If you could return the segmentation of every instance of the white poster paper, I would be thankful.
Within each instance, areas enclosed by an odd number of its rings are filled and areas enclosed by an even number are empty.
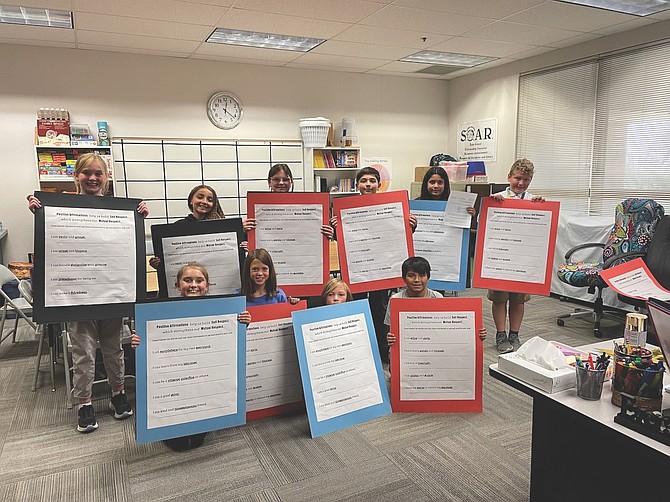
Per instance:
[[[241,287],[237,235],[233,232],[172,237],[162,237],[164,263],[169,297],[180,297],[180,292],[175,286],[179,270],[188,263],[195,261],[205,265],[209,276],[209,295],[231,294]]]
[[[319,422],[382,403],[382,396],[374,361],[365,317],[362,313],[336,319],[317,322],[303,325],[306,358],[309,366],[310,382],[317,418]]]
[[[475,312],[400,312],[400,399],[405,401],[420,400],[475,400]]]
[[[269,408],[302,400],[302,388],[294,335],[292,318],[285,318],[276,320],[249,323],[246,333],[247,339],[246,393],[247,412]]]
[[[185,423],[237,413],[237,314],[223,315],[153,321],[147,321],[147,429]]]
[[[106,304],[113,303],[131,303],[136,301],[136,249],[134,211],[88,208],[71,208],[47,206],[44,210],[45,224],[45,307]],[[123,246],[114,246],[110,244],[124,242]]]
[[[403,211],[401,202],[344,209],[341,212],[342,226],[348,265],[350,283],[354,284],[362,282],[394,278],[401,276],[401,264],[407,257],[407,246]]]
[[[486,224],[486,238],[483,245],[481,278],[485,278],[527,282],[543,284],[545,280],[547,257],[551,224],[551,211],[497,208],[489,207]]]
[[[497,141],[498,137],[497,122],[496,118],[459,123],[458,128],[458,156],[460,160],[485,161],[496,161]]]
[[[255,209],[256,228],[255,232],[256,248],[264,248],[271,254],[276,271],[278,284],[286,285],[321,284],[323,280],[323,250],[324,240],[321,230],[323,219],[323,206],[318,204],[256,204]]]
[[[443,225],[444,213],[436,211],[428,211],[412,210],[412,214],[417,217],[418,225],[413,235],[415,254],[427,259],[431,266],[431,279],[440,281],[459,282],[460,278],[460,266],[462,247],[462,238],[463,230],[459,228]]]
[[[616,276],[611,277],[608,281],[613,289],[624,296],[642,299],[654,298],[666,301],[670,300],[670,292],[656,285],[648,273],[643,267],[639,267]]]
[[[444,224],[447,225],[462,228],[470,228],[471,224],[471,216],[467,211],[467,207],[473,207],[477,197],[477,193],[464,192],[458,191],[451,191],[449,197],[446,209],[444,215]]]

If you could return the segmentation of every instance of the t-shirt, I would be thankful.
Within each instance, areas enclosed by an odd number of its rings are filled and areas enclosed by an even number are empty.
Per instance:
[[[398,292],[393,294],[389,299],[398,298],[411,298],[416,299],[439,298],[443,298],[443,296],[440,292],[436,291],[426,288],[426,296],[420,298],[416,297],[411,297],[407,295],[407,290],[403,289]],[[390,325],[390,301],[387,307],[386,314],[384,320],[384,324],[391,326]]]
[[[288,298],[282,289],[277,288],[277,293],[272,297],[267,293],[260,297],[253,297],[250,301],[247,297],[247,307],[254,306],[258,306],[274,304],[283,303],[287,302]],[[240,289],[235,292],[240,294]]]
[[[504,198],[519,199],[528,200],[532,199],[533,195],[530,192],[526,191],[521,194],[517,194],[511,191],[510,187],[505,188],[507,189],[492,195],[503,195]]]

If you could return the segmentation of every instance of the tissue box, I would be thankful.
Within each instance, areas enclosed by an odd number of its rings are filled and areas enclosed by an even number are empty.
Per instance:
[[[520,358],[514,353],[500,355],[498,361],[498,369],[502,372],[516,378],[541,390],[550,394],[572,388],[576,386],[576,375],[574,367],[569,367],[558,370],[549,370],[543,367]]]

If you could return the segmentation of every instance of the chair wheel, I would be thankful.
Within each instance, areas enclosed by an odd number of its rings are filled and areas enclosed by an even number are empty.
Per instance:
[[[601,338],[603,337],[603,333],[598,329],[594,329],[594,336],[597,338]]]
[[[565,324],[563,319],[557,319],[556,321],[557,325],[562,327]]]

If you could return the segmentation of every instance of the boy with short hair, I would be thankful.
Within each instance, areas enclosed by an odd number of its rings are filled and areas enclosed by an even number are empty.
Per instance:
[[[443,298],[442,293],[427,288],[427,283],[430,278],[431,267],[428,261],[424,258],[415,256],[405,260],[402,265],[402,276],[407,288],[403,289],[391,296],[391,299],[396,298]],[[392,333],[387,333],[387,342],[390,348],[396,340],[396,336]],[[390,327],[390,305],[387,307],[384,324]],[[483,327],[479,332],[479,336],[483,341],[486,337],[486,331]]]
[[[526,293],[510,292],[489,290],[487,296],[492,302],[492,313],[496,329],[496,349],[502,354],[514,351],[520,347],[519,332],[524,315],[525,303],[530,300],[530,295]],[[509,186],[503,191],[490,196],[500,202],[507,198],[529,200],[533,202],[544,202],[544,197],[531,195],[527,190],[532,180],[534,172],[534,165],[530,160],[523,158],[514,162],[509,170],[508,177]],[[509,337],[506,331],[506,322],[509,314]]]

